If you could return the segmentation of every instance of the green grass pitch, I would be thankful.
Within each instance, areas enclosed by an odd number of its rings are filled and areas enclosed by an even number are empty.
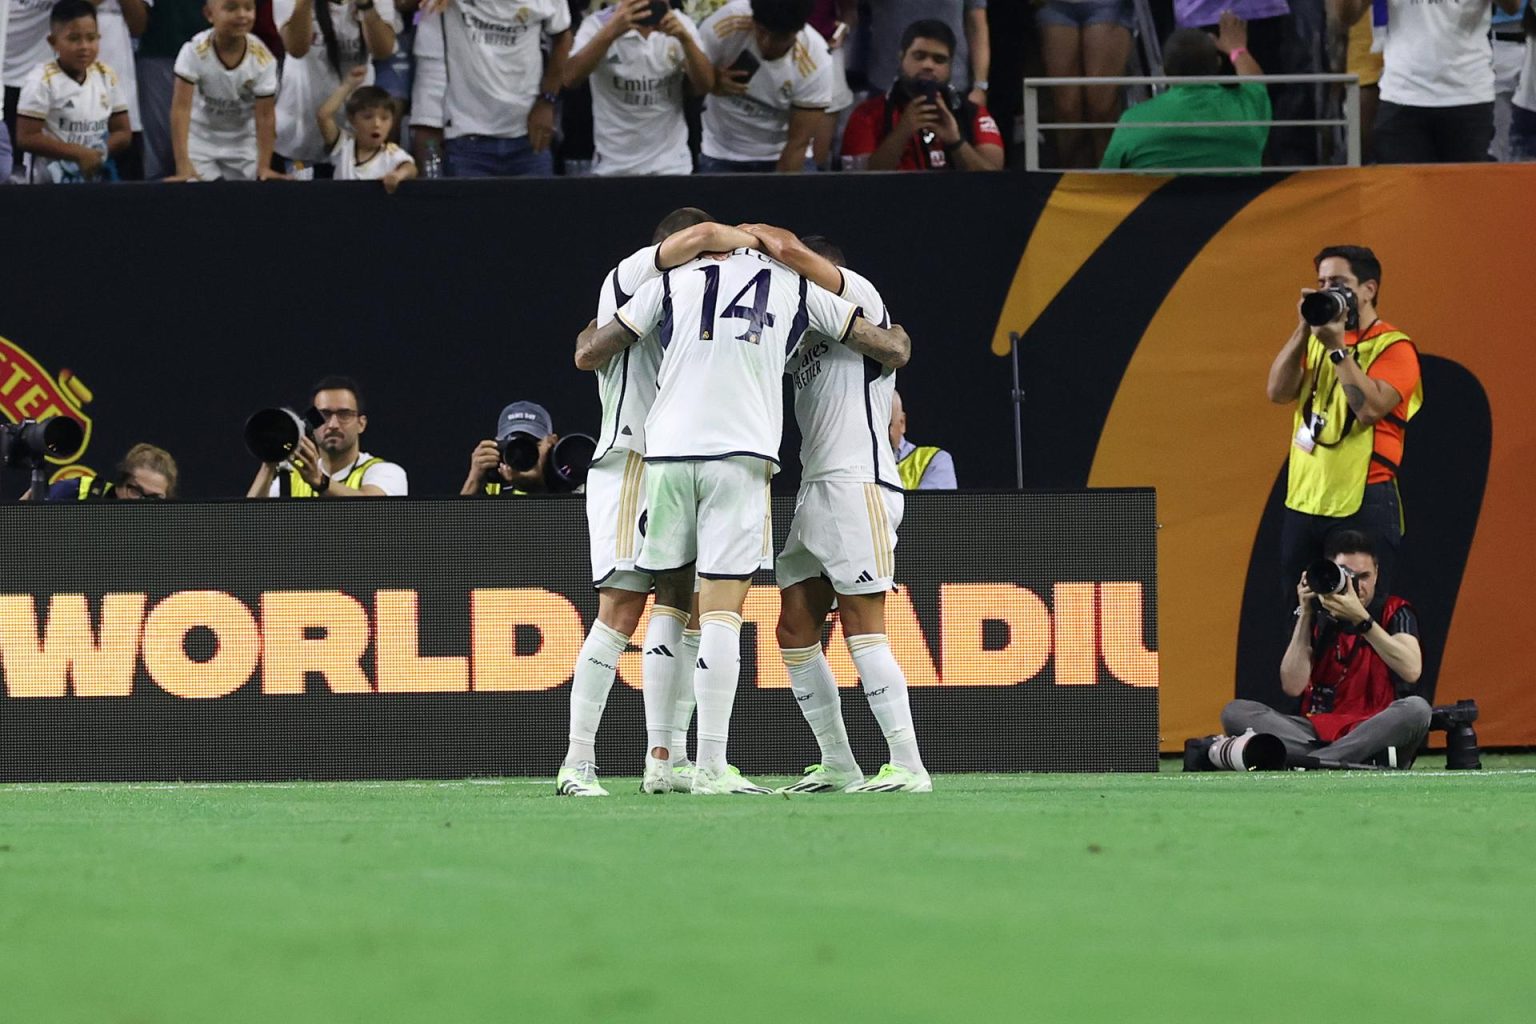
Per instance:
[[[619,779],[609,800],[558,799],[547,780],[323,784],[0,786],[0,1021],[39,1022],[713,1021],[976,1021],[1511,1022],[1536,1019],[1536,756],[1486,756],[1484,773],[1442,773],[1431,754],[1412,773],[1209,774],[1103,775],[939,776],[932,796],[647,798]]]

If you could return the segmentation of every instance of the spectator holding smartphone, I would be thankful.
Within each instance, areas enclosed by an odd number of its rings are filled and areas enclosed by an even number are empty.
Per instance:
[[[826,41],[807,24],[814,0],[731,0],[702,24],[703,49],[716,69],[714,92],[707,101],[703,113],[700,170],[706,173],[761,172],[798,173],[806,168],[808,148],[832,101],[832,64]]]
[[[700,96],[709,93],[714,81],[714,68],[703,51],[693,21],[663,0],[621,0],[581,22],[564,75],[565,88],[574,88],[590,78],[592,87],[595,153],[592,171],[598,175],[655,174],[688,174],[693,171],[684,112],[684,86]]]

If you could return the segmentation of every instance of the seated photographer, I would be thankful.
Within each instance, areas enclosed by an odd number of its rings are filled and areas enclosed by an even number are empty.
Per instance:
[[[314,425],[313,434],[302,433],[290,459],[283,462],[263,462],[247,493],[247,497],[346,498],[401,496],[408,494],[408,479],[403,467],[361,451],[360,439],[368,424],[362,392],[356,381],[344,376],[329,376],[317,382],[311,390],[313,406],[309,418]]]
[[[1421,675],[1422,657],[1414,608],[1398,596],[1386,596],[1375,619],[1368,610],[1374,599],[1378,567],[1370,538],[1356,530],[1342,530],[1330,538],[1324,558],[1340,569],[1339,587],[1335,593],[1318,593],[1322,564],[1307,569],[1297,587],[1299,602],[1293,634],[1280,668],[1283,693],[1301,699],[1301,716],[1285,715],[1257,701],[1233,700],[1221,711],[1224,732],[1235,736],[1248,730],[1275,735],[1284,743],[1289,764],[1305,764],[1308,757],[1344,765],[1372,762],[1407,769],[1430,728],[1431,706],[1421,697],[1408,694]]]
[[[541,404],[520,400],[505,407],[499,416],[496,438],[479,441],[472,453],[469,474],[459,492],[464,496],[512,496],[547,492],[550,455],[560,437],[553,432],[552,417]]]
[[[995,121],[986,108],[958,95],[951,86],[952,60],[957,43],[953,30],[941,20],[916,21],[903,32],[899,75],[888,94],[873,96],[854,108],[844,134],[842,153],[845,170],[947,170],[982,171],[1001,170],[1004,163],[1004,144]]]
[[[175,497],[178,472],[174,458],[165,450],[146,443],[133,445],[118,465],[114,481],[104,481],[98,476],[84,476],[63,480],[52,485],[47,492],[46,500],[50,502],[85,500],[163,500]]]

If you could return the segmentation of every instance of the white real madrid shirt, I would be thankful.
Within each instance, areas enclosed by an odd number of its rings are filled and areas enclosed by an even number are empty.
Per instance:
[[[115,73],[99,60],[87,69],[83,82],[77,82],[59,66],[55,59],[34,69],[21,88],[17,108],[18,115],[43,121],[46,133],[65,143],[91,148],[106,154],[109,120],[114,113],[127,112],[126,104],[122,98]],[[48,181],[48,164],[55,162],[34,154],[30,156],[32,181]]]
[[[684,110],[684,92],[687,80],[685,51],[682,42],[655,28],[647,36],[632,28],[612,43],[590,77],[593,102],[595,150],[593,172],[598,175],[689,174],[692,169]],[[611,20],[617,8],[609,7],[583,20],[577,32],[572,51],[583,49]],[[677,11],[677,18],[697,44],[697,31],[688,16]]]
[[[662,354],[656,331],[652,330],[597,369],[602,415],[596,460],[614,448],[627,449],[642,455],[646,453],[645,422],[656,396]],[[600,327],[611,321],[619,308],[629,302],[645,283],[660,277],[662,272],[656,265],[660,245],[654,244],[639,250],[619,263],[605,278],[598,302],[597,321]]]
[[[777,464],[782,431],[782,376],[786,364],[808,330],[841,341],[847,337],[858,308],[756,251],[743,249],[722,258],[702,257],[645,284],[615,317],[640,339],[654,328],[663,353],[656,397],[646,423],[646,461],[706,460],[745,455]]]
[[[896,372],[832,339],[818,334],[808,337],[788,369],[794,389],[795,412],[802,436],[802,481],[841,480],[878,483],[897,492],[903,490],[888,435]],[[860,308],[867,319],[888,327],[888,314],[881,296],[869,280],[844,268],[842,297]]]
[[[753,34],[750,0],[732,0],[704,22],[699,29],[703,50],[717,68],[729,68],[745,50],[761,63],[748,82],[748,92],[741,96],[708,96],[702,117],[702,152],[711,158],[742,161],[778,160],[786,144],[790,114],[794,108],[826,110],[832,100],[832,63],[828,47],[818,32],[807,24],[800,32],[790,51],[776,61],[764,61]]]
[[[334,180],[379,180],[404,164],[415,164],[410,154],[392,142],[387,142],[365,161],[357,161],[356,136],[349,130],[343,130],[327,156],[333,168]]]
[[[195,87],[189,134],[189,150],[207,158],[228,157],[249,158],[254,156],[256,145],[254,107],[257,99],[275,96],[278,88],[278,69],[275,57],[255,35],[246,35],[244,56],[232,67],[226,66],[216,51],[212,28],[199,33],[182,46],[174,66],[175,75]]]
[[[544,67],[542,39],[570,29],[570,16],[567,0],[453,0],[442,14],[448,75],[444,110],[446,138],[479,135],[501,138],[521,138],[527,136],[527,117],[540,90]]]
[[[6,31],[0,34],[0,41],[4,46],[3,71],[0,75],[5,87],[20,88],[34,70],[51,59],[54,53],[46,41],[49,30],[50,12],[56,0],[3,0],[6,7]]]

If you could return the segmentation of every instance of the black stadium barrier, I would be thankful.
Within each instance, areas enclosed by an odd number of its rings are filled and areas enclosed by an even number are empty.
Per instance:
[[[0,507],[0,776],[0,780],[190,780],[449,777],[552,773],[565,748],[571,664],[595,612],[580,497],[511,500],[391,499],[366,502],[81,503]],[[894,648],[910,679],[915,722],[928,765],[936,771],[1156,770],[1158,741],[1155,501],[1152,490],[909,495],[887,619]],[[748,597],[741,682],[733,718],[731,759],[749,773],[792,772],[817,759],[813,740],[795,706],[773,641],[778,593],[764,572]],[[598,740],[598,759],[608,773],[638,773],[644,741],[639,651],[624,658]],[[852,744],[865,766],[876,767],[885,750],[835,630],[827,651],[841,684]],[[793,508],[789,499],[775,499],[775,530],[780,546]]]

